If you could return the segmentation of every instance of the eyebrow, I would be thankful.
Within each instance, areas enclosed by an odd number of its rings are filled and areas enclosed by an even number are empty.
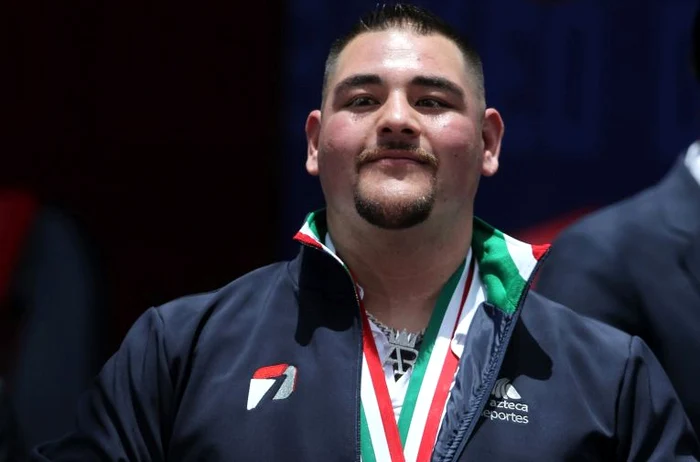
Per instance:
[[[348,77],[343,80],[338,84],[336,86],[333,92],[335,96],[336,96],[350,89],[367,85],[382,85],[382,79],[376,74],[356,74]]]
[[[460,99],[464,99],[464,92],[458,85],[443,77],[435,76],[417,76],[412,79],[411,84],[413,85],[445,91],[452,94]],[[380,76],[376,74],[355,74],[346,78],[336,85],[333,93],[336,96],[350,89],[367,85],[381,85],[383,82]]]
[[[464,91],[456,84],[445,78],[436,76],[417,76],[412,79],[412,84],[418,86],[436,89],[448,92],[461,99],[464,100]]]

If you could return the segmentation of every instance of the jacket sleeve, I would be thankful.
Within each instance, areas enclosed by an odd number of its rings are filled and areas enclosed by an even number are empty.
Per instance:
[[[129,331],[119,350],[109,359],[91,387],[81,398],[78,409],[75,430],[62,439],[39,446],[32,451],[32,461],[163,461],[168,432],[173,391],[170,374],[163,319],[155,308],[151,308],[138,319]]]
[[[618,460],[639,461],[695,461],[700,459],[700,449],[691,425],[668,378],[652,352],[640,338],[632,336],[628,359],[622,380],[617,412]]]
[[[616,253],[619,249],[607,247],[597,239],[593,230],[573,228],[563,232],[553,245],[537,276],[535,290],[542,295],[566,306],[579,313],[599,320],[631,334],[640,335],[644,333],[645,327],[639,316],[638,301],[625,280],[624,259],[616,258]]]

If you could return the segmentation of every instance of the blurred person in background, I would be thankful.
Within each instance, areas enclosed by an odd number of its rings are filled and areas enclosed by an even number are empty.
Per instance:
[[[700,142],[694,142],[680,155],[675,165],[659,183],[634,196],[589,215],[563,231],[553,243],[549,256],[542,267],[536,287],[538,292],[583,314],[595,318],[645,340],[662,364],[676,389],[696,432],[700,431],[700,395],[696,390],[700,377],[700,362],[696,359],[700,351]],[[700,76],[700,9],[697,10],[692,33],[692,60],[696,77]]]
[[[7,189],[0,191],[0,377],[4,378],[0,394],[0,455],[6,446],[16,453],[8,460],[19,460],[30,453],[28,449],[42,441],[60,437],[73,427],[77,398],[98,370],[106,349],[104,322],[106,315],[102,299],[101,273],[87,235],[70,215],[56,207],[42,204],[34,195],[25,191]]]

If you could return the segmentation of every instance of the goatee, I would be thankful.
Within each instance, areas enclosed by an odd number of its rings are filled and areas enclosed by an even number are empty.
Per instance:
[[[354,192],[355,207],[359,215],[371,224],[383,229],[394,230],[398,230],[407,229],[423,222],[430,216],[434,203],[434,189],[431,189],[430,193],[412,201],[393,204],[385,204],[363,197],[356,188]]]

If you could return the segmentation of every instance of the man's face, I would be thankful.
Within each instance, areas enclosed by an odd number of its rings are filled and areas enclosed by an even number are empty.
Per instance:
[[[454,43],[441,35],[422,36],[404,29],[391,29],[387,31],[364,33],[352,40],[341,53],[328,83],[327,94],[322,110],[311,112],[306,127],[309,146],[307,169],[312,175],[319,175],[329,212],[344,217],[358,214],[373,225],[389,229],[403,229],[417,224],[436,214],[445,217],[466,211],[471,212],[480,174],[493,174],[497,168],[497,153],[484,156],[485,146],[482,131],[483,103],[479,98],[463,55]]]

